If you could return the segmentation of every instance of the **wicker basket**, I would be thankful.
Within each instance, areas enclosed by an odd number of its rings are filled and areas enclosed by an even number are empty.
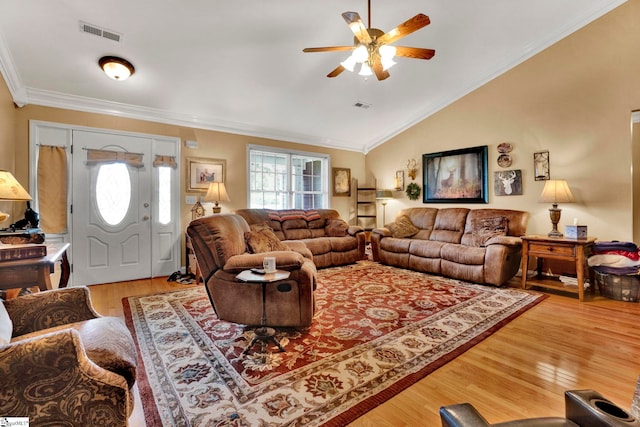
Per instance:
[[[631,302],[636,302],[640,301],[640,275],[618,275],[602,273],[594,270],[595,277],[595,281],[601,294],[608,298],[616,300]]]

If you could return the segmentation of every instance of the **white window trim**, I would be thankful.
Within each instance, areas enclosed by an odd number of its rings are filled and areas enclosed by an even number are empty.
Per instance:
[[[246,191],[247,195],[246,202],[246,206],[250,206],[251,200],[251,192],[250,188],[251,182],[250,154],[252,150],[271,152],[280,154],[306,156],[323,159],[326,170],[323,170],[323,176],[324,180],[323,184],[326,191],[323,198],[324,205],[326,209],[331,209],[331,184],[330,180],[331,162],[331,155],[324,153],[302,151],[276,147],[248,144],[246,150],[246,180],[247,184]],[[291,177],[289,172],[287,177],[289,190],[291,187]],[[288,170],[290,173],[290,164],[287,165]]]

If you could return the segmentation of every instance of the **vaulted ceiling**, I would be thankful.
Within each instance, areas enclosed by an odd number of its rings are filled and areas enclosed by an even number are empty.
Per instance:
[[[366,0],[102,0],[3,0],[0,4],[0,70],[17,105],[33,104],[108,114],[275,139],[366,152],[623,3],[625,0],[438,0],[371,0],[371,26],[386,32],[419,13],[430,16],[431,24],[394,44],[399,45],[436,49],[436,55],[429,61],[400,57],[385,81],[346,72],[331,80],[325,76],[348,56],[348,52],[303,53],[302,48],[353,44],[353,35],[341,15],[345,11],[358,11],[365,25],[369,19]],[[124,57],[133,63],[137,71],[129,80],[118,82],[107,78],[98,67],[98,59],[106,54]],[[121,35],[119,41],[82,32],[81,22]]]

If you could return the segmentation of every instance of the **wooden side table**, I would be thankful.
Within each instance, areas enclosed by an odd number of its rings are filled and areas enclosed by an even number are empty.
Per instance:
[[[597,238],[591,237],[583,239],[552,238],[540,235],[529,235],[522,237],[523,244],[522,257],[522,283],[521,287],[525,290],[527,286],[534,286],[564,291],[574,293],[578,293],[579,301],[584,301],[584,286],[586,259],[590,253],[591,247]],[[551,259],[563,260],[575,263],[577,276],[577,286],[568,286],[556,279],[550,278],[544,278],[542,275],[542,260],[546,258]],[[528,279],[527,276],[530,255],[537,257],[537,276],[533,279]]]
[[[50,274],[54,272],[55,263],[60,260],[61,262],[61,274],[58,286],[60,288],[66,287],[70,273],[70,267],[67,256],[67,250],[71,245],[68,243],[56,243],[52,244],[46,244],[47,248],[47,255],[43,257],[0,262],[0,289],[24,288],[28,287],[37,286],[43,291],[53,289],[50,277]]]
[[[186,273],[191,273],[191,256],[193,255],[195,263],[194,269],[195,283],[198,284],[202,281],[202,277],[200,269],[195,255],[190,237],[185,232],[185,254],[186,258],[185,262],[186,266]]]
[[[267,326],[266,301],[266,287],[267,283],[275,282],[288,279],[290,275],[289,271],[277,270],[272,273],[259,274],[255,273],[251,270],[244,270],[236,276],[237,279],[248,283],[259,283],[262,287],[262,307],[261,326],[255,329],[253,338],[243,352],[244,356],[248,354],[256,343],[261,343],[262,362],[266,362],[266,347],[268,341],[272,341],[279,349],[282,353],[286,351],[279,341],[275,338],[275,329]]]

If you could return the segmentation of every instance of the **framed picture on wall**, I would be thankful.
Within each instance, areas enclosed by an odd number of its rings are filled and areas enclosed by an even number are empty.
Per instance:
[[[423,203],[449,203],[453,202],[468,203],[488,203],[488,185],[487,168],[488,146],[483,146],[427,154],[423,154]]]
[[[521,170],[508,170],[502,171],[494,172],[494,194],[497,196],[504,196],[521,195],[523,194],[522,187],[522,174]]]
[[[539,152],[534,152],[534,176],[536,181],[545,180],[550,180],[549,152],[550,151],[543,151]]]
[[[206,192],[211,182],[225,182],[226,166],[226,160],[222,159],[194,158],[187,158],[187,192]]]
[[[346,168],[332,168],[333,188],[333,197],[350,197],[351,193],[351,184],[350,169]]]
[[[399,191],[404,191],[404,172],[403,170],[399,170],[395,172],[394,185],[395,183],[394,190]]]

